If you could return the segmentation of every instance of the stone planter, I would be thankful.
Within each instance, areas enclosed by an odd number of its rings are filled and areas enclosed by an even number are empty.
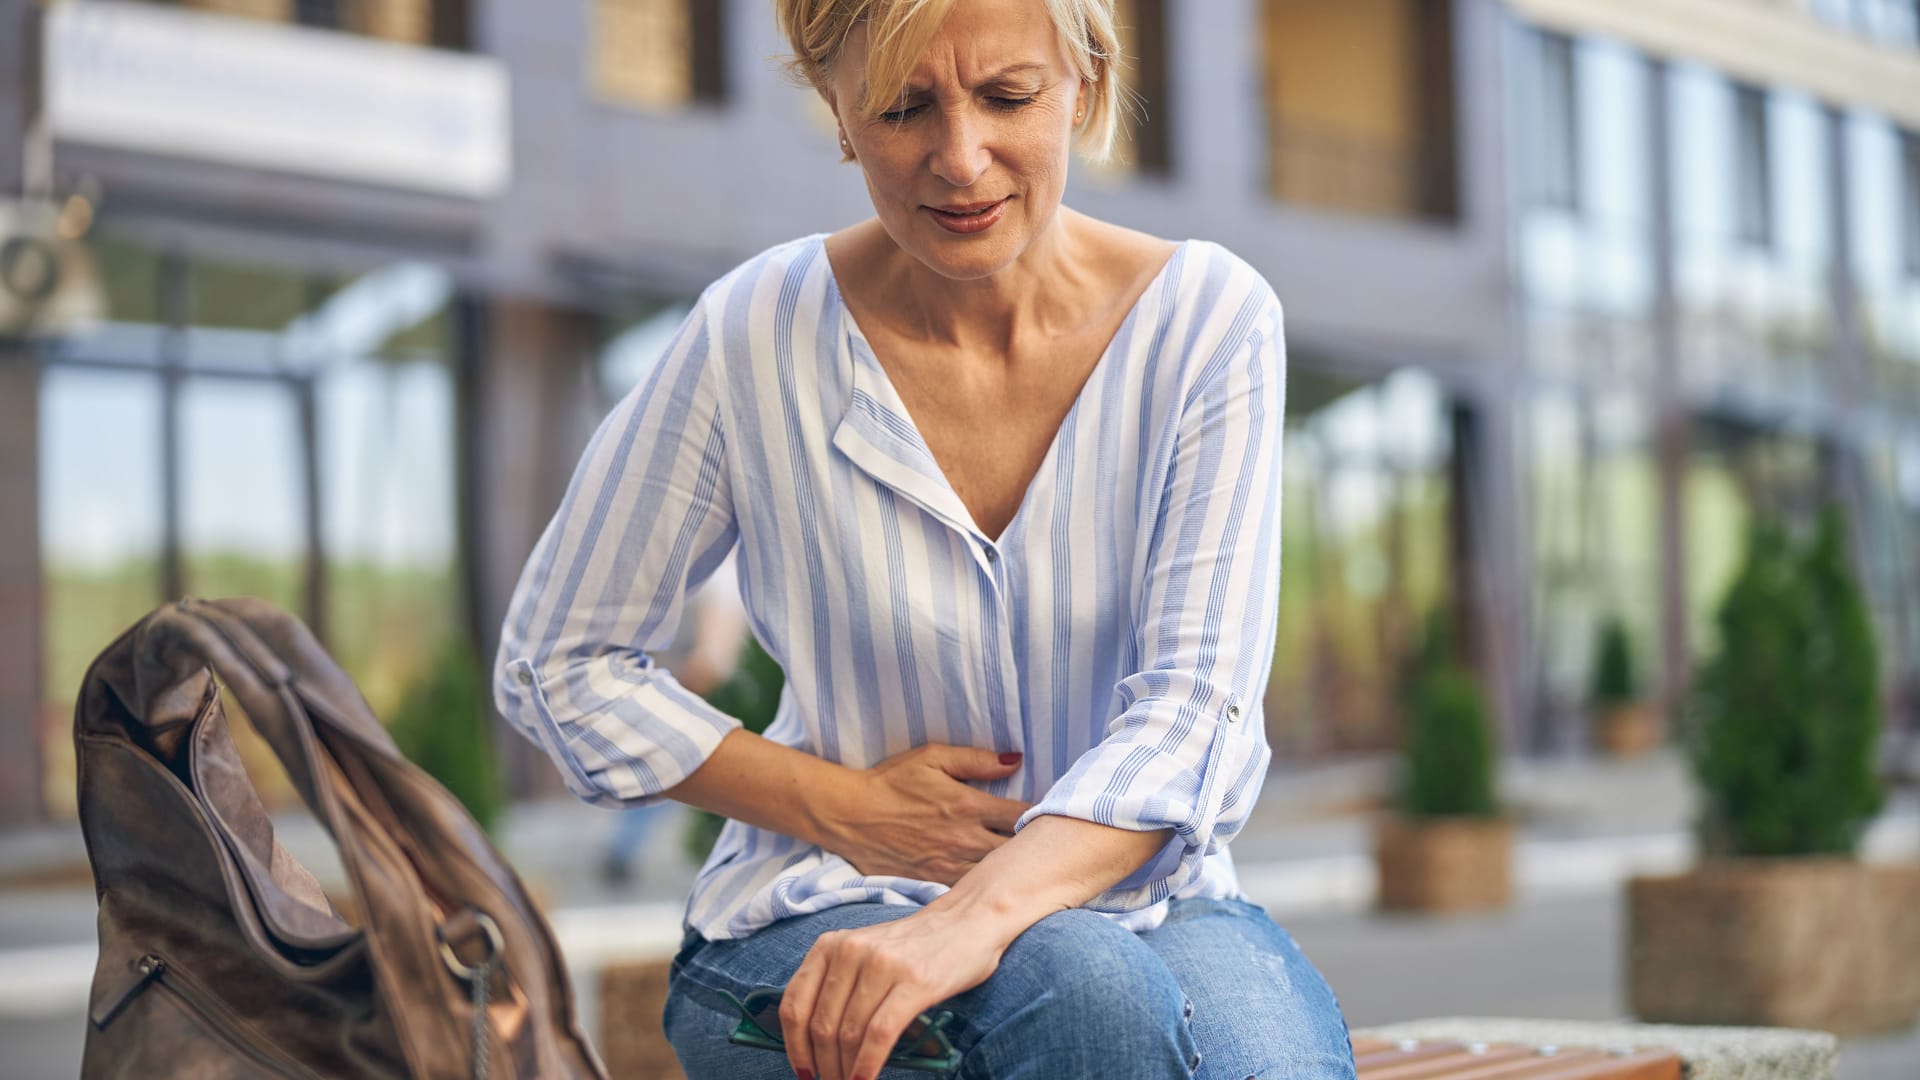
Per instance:
[[[1458,817],[1419,820],[1389,813],[1375,819],[1375,854],[1378,871],[1378,905],[1382,910],[1439,913],[1453,913],[1502,908],[1510,903],[1512,895],[1511,853],[1514,829],[1511,820]]]
[[[1709,859],[1687,875],[1635,878],[1629,883],[1628,924],[1629,1007],[1647,1021],[1696,1024],[1761,1025],[1818,1029],[1845,1035],[1907,1027],[1920,1015],[1920,864],[1870,864],[1839,857]]]
[[[1609,756],[1619,758],[1635,757],[1658,747],[1665,741],[1665,725],[1660,711],[1654,704],[1642,702],[1596,708],[1592,720],[1592,734],[1594,746]]]

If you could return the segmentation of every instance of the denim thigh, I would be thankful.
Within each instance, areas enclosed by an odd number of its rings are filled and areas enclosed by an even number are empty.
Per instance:
[[[1142,940],[1165,964],[1193,1004],[1191,1026],[1203,1059],[1196,1080],[1244,1080],[1248,1078],[1288,1077],[1303,1080],[1350,1080],[1356,1073],[1347,1024],[1332,989],[1290,935],[1260,907],[1244,900],[1175,900],[1163,925],[1142,935]]]
[[[1046,917],[1014,941],[989,981],[942,1004],[957,1017],[950,1031],[963,1055],[962,1080],[1127,1076],[1139,1080],[1261,1076],[1352,1077],[1353,1068],[1337,1003],[1290,937],[1255,907],[1234,902],[1183,901],[1174,903],[1166,933],[1132,934],[1101,915],[1079,909]],[[666,1032],[690,1080],[772,1080],[791,1076],[783,1054],[731,1045],[726,1039],[738,1018],[716,990],[740,996],[760,986],[783,986],[823,932],[866,926],[911,915],[915,907],[855,903],[775,923],[743,940],[711,942],[692,937],[676,959],[665,1016]],[[888,1069],[884,1080],[904,1080],[925,1075]]]

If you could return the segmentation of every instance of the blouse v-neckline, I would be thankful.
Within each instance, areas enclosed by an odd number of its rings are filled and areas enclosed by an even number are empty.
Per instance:
[[[991,553],[1015,536],[1043,481],[1052,472],[1064,433],[1076,429],[1081,408],[1122,340],[1133,341],[1132,329],[1148,301],[1175,274],[1192,241],[1180,241],[1133,301],[1085,378],[1049,440],[1047,450],[1027,482],[1015,510],[997,537],[990,537],[981,529],[938,461],[848,305],[826,250],[826,234],[816,235],[817,256],[823,264],[830,303],[842,326],[837,340],[852,352],[853,391],[847,412],[834,436],[834,444],[877,480],[897,490],[980,543]],[[864,453],[863,443],[891,453],[887,461],[874,461]]]

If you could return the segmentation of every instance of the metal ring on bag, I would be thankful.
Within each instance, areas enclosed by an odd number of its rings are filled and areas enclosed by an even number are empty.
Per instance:
[[[441,958],[450,971],[463,980],[471,982],[483,977],[491,970],[492,962],[504,951],[504,939],[496,922],[484,912],[474,909],[473,914],[476,922],[484,933],[487,944],[487,953],[478,966],[470,966],[461,961],[446,938],[444,924],[436,928]]]

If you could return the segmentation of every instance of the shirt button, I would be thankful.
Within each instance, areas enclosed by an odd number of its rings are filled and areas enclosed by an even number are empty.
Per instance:
[[[533,677],[531,671],[525,668],[522,668],[517,671],[516,676],[519,682],[524,685],[531,685],[533,681]]]
[[[1236,704],[1229,704],[1226,711],[1229,722],[1237,722],[1240,716],[1240,707]]]
[[[989,547],[985,549],[985,558],[990,562],[997,562],[997,553],[994,548]]]

